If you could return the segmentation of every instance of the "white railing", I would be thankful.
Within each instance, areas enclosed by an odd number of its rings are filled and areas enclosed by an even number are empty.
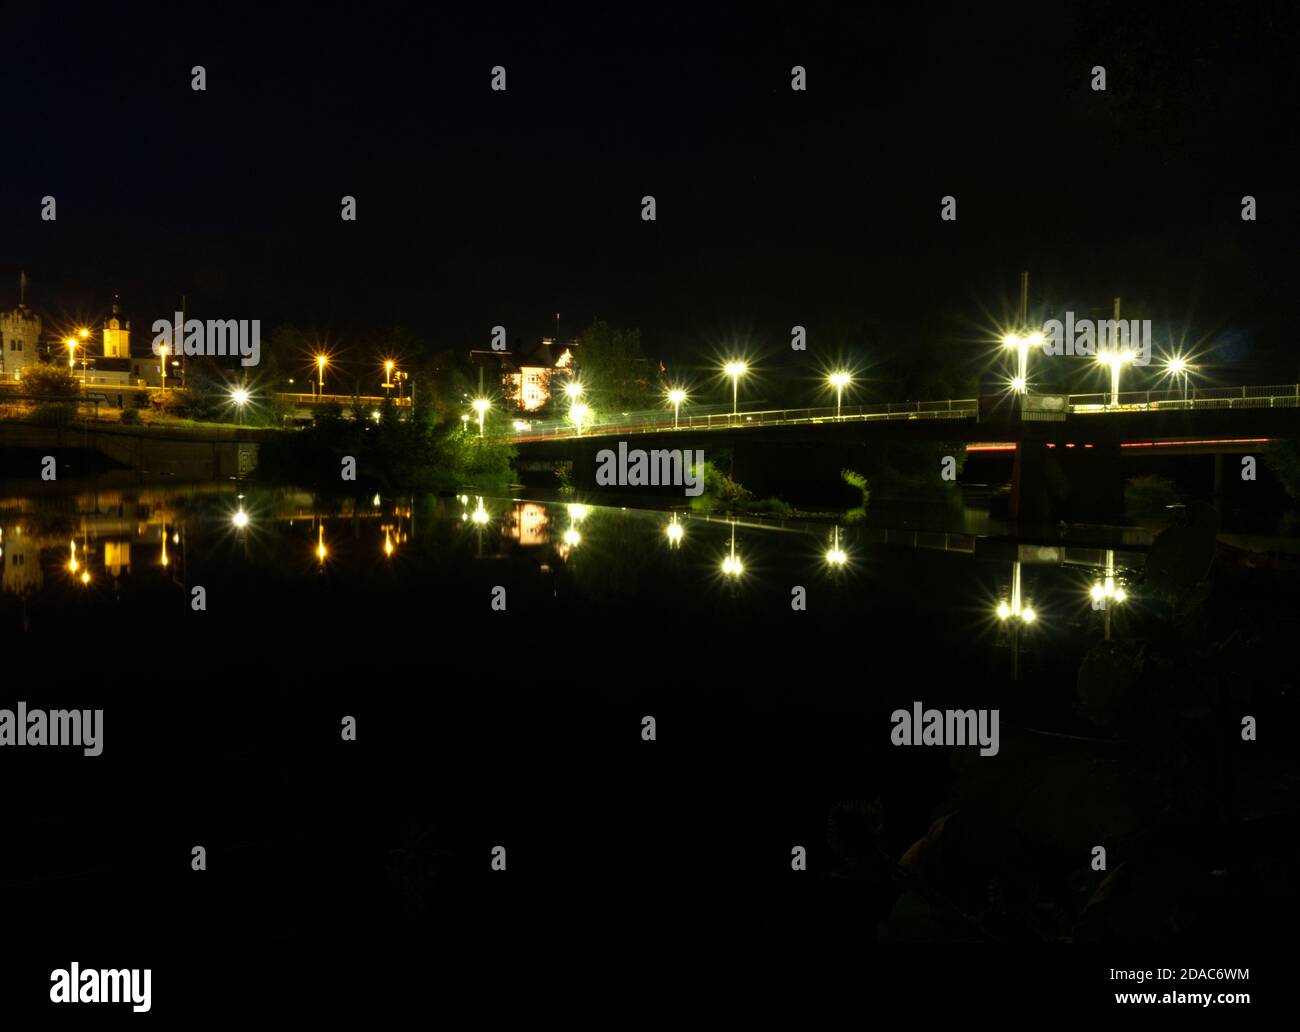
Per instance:
[[[978,399],[932,401],[833,406],[732,413],[680,414],[675,421],[671,411],[664,413],[656,411],[625,413],[595,421],[584,421],[581,436],[604,436],[692,429],[729,429],[771,425],[791,425],[884,420],[937,419],[961,419],[977,417],[979,408]],[[527,429],[517,429],[512,436],[517,440],[534,440],[577,437],[577,426],[569,419],[531,422]]]
[[[1069,396],[1069,413],[1074,414],[1089,414],[1122,411],[1163,411],[1290,407],[1300,407],[1300,384],[1289,385],[1193,388],[1185,392],[1178,389],[1158,391],[1140,391],[1120,392],[1116,398],[1105,392]]]

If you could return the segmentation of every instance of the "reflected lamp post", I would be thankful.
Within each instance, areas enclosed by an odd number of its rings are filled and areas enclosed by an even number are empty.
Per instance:
[[[1004,599],[998,603],[996,612],[999,619],[1010,626],[1013,663],[1013,680],[1019,680],[1019,655],[1020,633],[1022,626],[1028,626],[1036,621],[1036,611],[1022,600],[1021,579],[1021,562],[1016,559],[1013,563],[1013,570],[1010,600]]]

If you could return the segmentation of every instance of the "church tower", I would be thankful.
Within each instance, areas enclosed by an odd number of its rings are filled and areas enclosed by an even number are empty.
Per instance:
[[[122,317],[118,295],[115,291],[110,315],[103,324],[103,355],[107,358],[130,358],[129,344],[130,322]]]

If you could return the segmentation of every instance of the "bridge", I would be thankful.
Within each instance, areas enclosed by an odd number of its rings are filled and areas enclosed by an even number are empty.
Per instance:
[[[1125,460],[1155,454],[1214,455],[1215,494],[1222,488],[1227,454],[1254,454],[1275,438],[1300,438],[1300,384],[1289,384],[1074,395],[1022,395],[797,409],[681,414],[675,420],[672,409],[620,414],[577,426],[566,420],[522,423],[506,438],[517,446],[522,469],[570,465],[573,485],[593,489],[597,452],[621,439],[647,449],[731,449],[731,475],[758,495],[777,494],[791,482],[838,485],[841,470],[869,468],[874,452],[901,441],[965,446],[968,453],[1001,452],[1012,461],[1009,517],[1055,522],[1059,518],[1108,522],[1123,518]],[[915,452],[898,452],[901,462],[930,462]]]
[[[1099,433],[1105,426],[1162,433],[1184,428],[1195,437],[1196,426],[1216,427],[1229,425],[1221,419],[1203,417],[1212,414],[1249,412],[1253,416],[1231,421],[1236,429],[1254,426],[1300,430],[1300,384],[1274,386],[1198,388],[1185,392],[1175,390],[1123,392],[1113,398],[1109,394],[1047,395],[1007,395],[1000,398],[941,400],[679,415],[657,409],[616,415],[578,425],[567,419],[528,422],[520,421],[507,439],[519,444],[647,435],[711,434],[731,438],[741,432],[781,428],[862,428],[878,424],[892,424],[884,435],[953,440],[986,440],[989,428],[996,428],[1011,440]],[[1260,417],[1263,412],[1285,411],[1284,418]],[[1069,431],[1051,432],[1050,424],[1068,424]],[[1134,416],[1167,418],[1133,420]],[[1075,422],[1072,417],[1086,417],[1087,422]]]

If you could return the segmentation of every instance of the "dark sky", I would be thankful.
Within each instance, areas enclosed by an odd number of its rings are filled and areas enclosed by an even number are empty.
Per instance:
[[[784,350],[792,323],[811,327],[811,353],[837,342],[896,349],[951,336],[963,323],[973,345],[1014,302],[1020,269],[1031,269],[1036,310],[1102,310],[1117,293],[1138,313],[1212,337],[1219,358],[1258,367],[1247,379],[1295,374],[1296,163],[1298,17],[1292,3],[1180,4],[1157,16],[1139,4],[745,6],[708,12],[660,5],[399,7],[311,4],[290,15],[263,7],[169,5],[150,15],[123,5],[7,7],[0,78],[8,102],[0,165],[0,298],[9,307],[20,268],[31,276],[30,302],[48,317],[101,315],[115,287],[138,327],[170,312],[184,292],[194,315],[325,326],[342,339],[365,328],[407,323],[437,347],[483,346],[494,323],[527,341],[550,331],[556,310],[567,335],[597,316],[641,329],[648,351],[675,361],[702,359],[735,341]],[[957,196],[958,223],[939,221],[941,195]],[[1241,222],[1240,198],[1256,195],[1260,221]],[[58,223],[39,220],[42,195],[57,197]],[[808,92],[790,90],[791,65],[807,66]],[[340,221],[342,195],[357,196],[358,222]],[[657,197],[658,221],[640,221],[641,195]],[[1108,92],[1088,88],[1093,64],[1107,67]],[[494,64],[507,67],[508,92],[488,89]],[[193,64],[206,66],[207,92],[190,90]]]

